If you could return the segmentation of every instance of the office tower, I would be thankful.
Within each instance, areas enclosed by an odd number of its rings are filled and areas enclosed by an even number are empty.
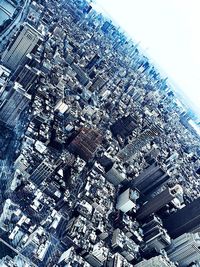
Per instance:
[[[113,233],[112,237],[111,242],[112,249],[116,252],[120,252],[120,254],[126,258],[126,260],[130,261],[130,262],[137,258],[139,249],[139,246],[131,239],[124,234],[125,233],[118,228],[114,230]]]
[[[69,109],[69,105],[65,103],[65,99],[63,98],[59,100],[54,109],[54,110],[59,112],[59,113],[63,114]]]
[[[106,83],[106,80],[98,75],[97,76],[94,80],[92,84],[89,88],[90,91],[93,92],[97,90],[102,88]]]
[[[71,266],[71,264],[76,266],[80,265],[81,266],[85,266],[85,267],[89,265],[89,264],[87,265],[85,261],[81,256],[77,254],[74,247],[71,247],[69,248],[65,251],[63,253],[60,258],[58,262],[59,266],[66,266],[70,264]]]
[[[132,267],[132,264],[128,263],[128,262],[121,254],[117,253],[115,253],[112,258],[109,258],[106,263],[106,267]]]
[[[83,85],[86,86],[88,84],[89,80],[87,74],[81,67],[74,63],[73,62],[71,66],[72,68],[76,73],[76,77],[79,82]]]
[[[156,212],[158,211],[167,204],[174,201],[175,199],[177,200],[173,203],[177,206],[180,207],[180,202],[177,197],[179,194],[183,194],[183,191],[181,186],[177,185],[171,188],[167,188],[160,193],[154,197],[152,198],[141,207],[138,211],[136,215],[137,220],[143,220],[151,214]]]
[[[31,53],[28,54],[24,57],[20,63],[19,67],[17,69],[14,73],[13,75],[15,75],[16,72],[18,75],[18,71],[22,71],[20,70],[26,65],[27,65],[31,67],[39,68],[41,64],[40,59],[37,58],[37,56]]]
[[[116,207],[118,209],[125,213],[133,209],[135,210],[136,208],[136,201],[139,197],[139,195],[138,191],[134,190],[133,190],[129,188],[118,196]]]
[[[98,267],[102,267],[107,258],[108,254],[108,249],[102,246],[100,241],[99,243],[95,244],[89,254],[85,256],[86,261],[92,266]]]
[[[4,122],[7,126],[13,128],[18,120],[21,114],[28,105],[31,99],[31,96],[25,92],[25,90],[17,83],[15,83],[13,88],[10,91],[6,97],[6,98],[2,103],[0,109],[0,120]]]
[[[100,58],[101,57],[97,54],[94,55],[94,56],[88,63],[85,67],[85,68],[90,70],[91,69],[99,62]]]
[[[168,257],[162,255],[158,255],[160,256],[153,257],[148,260],[144,260],[139,263],[133,266],[138,267],[176,267],[176,265],[172,262],[170,261]]]
[[[44,159],[41,163],[33,172],[30,176],[29,179],[34,183],[38,185],[39,185],[46,179],[50,177],[53,173],[55,169],[55,167],[48,159]]]
[[[186,233],[173,240],[171,246],[168,248],[167,253],[169,258],[173,261],[178,263],[180,267],[185,267],[190,266],[191,263],[198,262],[200,261],[200,233]]]
[[[101,29],[104,33],[108,33],[110,28],[112,27],[112,22],[110,21],[105,21],[102,26]]]
[[[17,76],[15,80],[17,82],[21,84],[26,91],[32,86],[39,76],[40,75],[40,71],[37,69],[33,67],[31,67],[27,65],[23,66],[25,67],[22,67]]]
[[[73,153],[78,155],[83,159],[86,161],[87,161],[93,158],[97,149],[101,142],[102,138],[101,134],[95,129],[83,128],[69,145],[69,150]]]
[[[164,226],[168,231],[168,232],[172,238],[175,238],[185,233],[189,232],[194,231],[200,228],[200,198],[198,198],[192,202],[176,212],[172,214],[168,217],[163,219],[163,222]]]
[[[27,54],[21,61],[19,65],[16,70],[12,73],[11,79],[12,81],[16,81],[17,78],[23,70],[27,70],[25,69],[24,69],[26,64],[29,68],[34,69],[39,69],[41,67],[41,63],[40,61],[35,55],[31,54]]]
[[[120,151],[119,152],[117,156],[118,156],[118,158],[124,162],[131,160],[132,156],[137,152],[138,152],[152,140],[162,132],[162,130],[159,126],[155,125],[153,125],[148,128],[150,129],[145,130],[141,133],[139,137],[138,137],[133,141],[127,145]]]
[[[132,116],[134,115],[127,115],[129,116],[124,116],[120,119],[115,122],[110,128],[111,128],[111,132],[112,132],[114,136],[120,135],[121,137],[125,138],[131,134],[133,130],[135,130],[138,124],[137,120]]]
[[[196,171],[197,174],[200,175],[200,166]]]
[[[18,33],[18,34],[12,43],[8,46],[7,50],[3,53],[2,57],[2,61],[4,65],[8,68],[12,70],[14,70],[18,67],[20,63],[25,57],[25,56],[33,50],[41,38],[41,34],[34,28],[30,25],[26,23],[25,23],[22,28]]]
[[[146,196],[147,196],[154,192],[158,188],[162,185],[170,178],[162,168],[155,162],[144,170],[136,177],[133,178],[132,181],[128,182],[126,186],[133,188],[136,188],[142,193]]]
[[[120,183],[126,179],[125,169],[123,169],[123,167],[114,163],[114,165],[106,172],[105,177],[109,182],[116,186],[120,184]]]
[[[146,246],[145,245],[144,251],[148,253],[151,253],[151,251],[156,251],[158,252],[171,244],[171,239],[167,232],[163,227],[161,220],[157,217],[156,216],[152,216],[148,218],[147,217],[146,223],[142,225],[143,233],[144,237],[143,238],[145,242]]]
[[[10,70],[9,70],[5,67],[2,65],[0,65],[0,97],[2,93],[3,93],[5,88],[7,84],[8,79],[10,75]]]

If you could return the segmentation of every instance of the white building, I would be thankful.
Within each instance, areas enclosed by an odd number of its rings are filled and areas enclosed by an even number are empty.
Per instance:
[[[135,210],[136,206],[136,201],[139,197],[139,193],[136,191],[131,190],[133,189],[128,188],[127,190],[120,194],[117,200],[116,208],[120,210],[125,213],[129,211],[134,208]]]

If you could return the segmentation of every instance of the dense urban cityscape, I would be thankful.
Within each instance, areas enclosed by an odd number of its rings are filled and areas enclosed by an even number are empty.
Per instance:
[[[193,112],[178,97],[168,81],[141,51],[138,45],[108,18],[94,9],[91,0],[0,0],[0,187],[1,192],[0,219],[0,266],[7,267],[65,267],[130,267],[200,267],[200,137],[196,130],[200,122]]]

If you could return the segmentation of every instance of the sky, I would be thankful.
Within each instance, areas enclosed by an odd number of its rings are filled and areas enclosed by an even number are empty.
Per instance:
[[[172,82],[177,85],[176,89],[178,88],[184,92],[186,96],[193,102],[197,112],[200,114],[200,14],[200,0],[96,0],[96,3],[104,9],[112,18],[115,21],[137,42],[140,42],[140,45],[159,67],[161,67]]]

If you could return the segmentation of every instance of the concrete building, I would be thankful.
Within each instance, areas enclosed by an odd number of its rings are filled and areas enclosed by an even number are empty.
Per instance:
[[[137,152],[138,152],[151,141],[154,137],[158,136],[161,132],[162,131],[161,128],[156,125],[152,125],[149,129],[145,130],[141,133],[139,137],[138,137],[133,141],[127,145],[121,150],[119,152],[117,156],[118,156],[118,158],[124,162],[131,160],[132,156]]]
[[[186,267],[190,265],[192,263],[199,262],[200,260],[200,234],[198,233],[192,234],[194,233],[186,233],[173,240],[171,245],[167,251],[167,253],[170,259],[174,262],[178,262],[179,266],[182,267]]]
[[[17,83],[15,83],[14,86],[7,95],[5,100],[2,103],[0,109],[0,120],[2,121],[8,126],[12,128],[16,125],[18,118],[19,120],[20,115],[28,105],[31,99],[31,96],[25,92],[25,90]]]
[[[97,148],[101,142],[102,138],[101,134],[95,129],[93,129],[83,128],[78,134],[75,138],[70,144],[69,148],[71,152],[76,154],[86,161],[90,160],[95,154]]]
[[[138,267],[173,267],[177,266],[166,257],[161,255],[158,256],[154,257],[152,257],[152,258],[148,260],[144,260],[139,263],[133,266]]]
[[[117,200],[116,208],[120,210],[125,213],[131,210],[132,209],[136,209],[136,201],[139,197],[139,193],[136,190],[134,191],[129,188],[129,189],[120,194]]]
[[[37,69],[33,67],[31,67],[27,65],[25,65],[18,74],[15,80],[17,82],[21,84],[26,91],[31,87],[39,76],[40,75],[40,71]]]
[[[170,216],[163,220],[164,227],[168,230],[168,232],[172,238],[176,238],[185,233],[186,233],[197,230],[200,228],[200,197],[176,212],[170,215]]]
[[[136,215],[136,218],[139,220],[143,220],[151,214],[156,212],[158,211],[167,204],[175,200],[174,202],[176,206],[180,207],[180,201],[175,197],[177,197],[178,194],[183,193],[181,186],[177,185],[171,188],[167,188],[164,190],[159,194],[152,198],[141,207],[138,211]]]
[[[165,183],[170,177],[156,162],[150,165],[145,169],[136,177],[133,178],[132,181],[128,182],[128,187],[135,188],[136,188],[142,193],[146,196],[150,195],[153,192],[159,187]]]
[[[41,34],[34,28],[30,25],[26,23],[25,23],[22,28],[18,33],[13,42],[11,42],[7,49],[3,54],[2,57],[2,61],[4,65],[8,68],[12,70],[14,70],[18,67],[20,63],[25,57],[25,56],[33,50],[41,38]]]

